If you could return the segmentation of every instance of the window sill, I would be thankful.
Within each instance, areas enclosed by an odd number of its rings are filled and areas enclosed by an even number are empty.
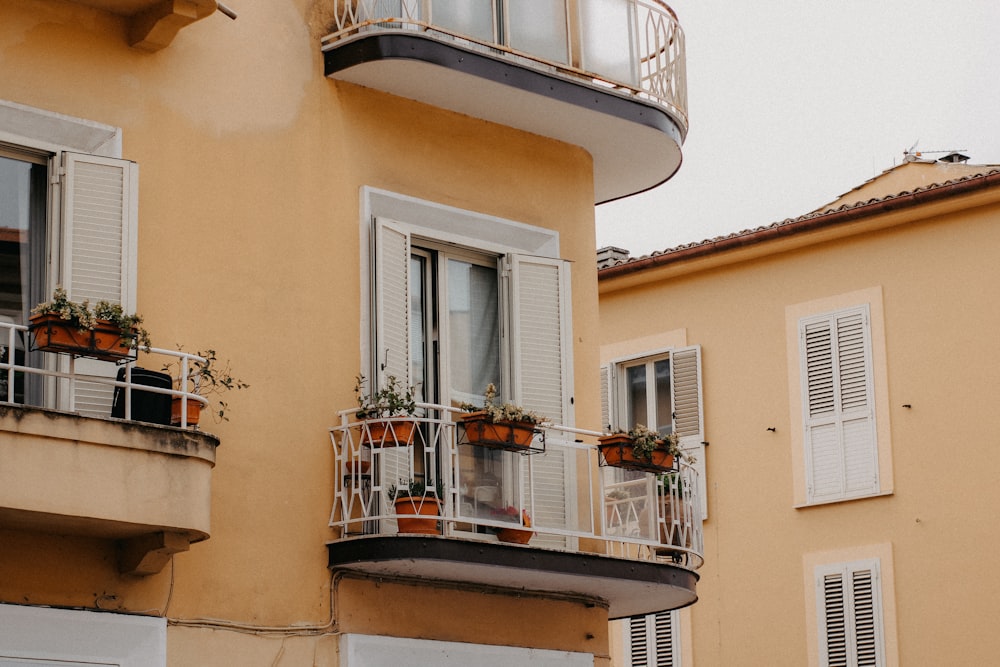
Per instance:
[[[894,494],[894,490],[891,489],[872,494],[860,496],[855,496],[815,502],[794,505],[793,508],[797,510],[842,503],[881,497],[890,496]]]

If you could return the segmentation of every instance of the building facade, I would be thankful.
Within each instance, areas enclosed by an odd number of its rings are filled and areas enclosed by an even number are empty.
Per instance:
[[[22,0],[0,6],[0,297],[0,573],[0,664],[231,665],[608,665],[608,620],[693,604],[702,554],[699,532],[678,543],[661,537],[652,514],[643,533],[610,520],[595,444],[601,425],[594,205],[649,189],[674,175],[687,128],[683,35],[674,14],[661,1],[481,2],[287,0],[217,3],[213,0]],[[93,328],[71,344],[53,342],[61,323],[29,326],[29,314],[59,287],[76,303],[106,301],[143,316],[153,350],[103,349]],[[544,415],[522,452],[501,436],[487,448],[470,443],[460,404],[482,404],[492,383],[498,397]],[[380,436],[356,415],[355,381],[363,394],[393,386],[412,389],[413,415],[394,418]],[[403,511],[391,505],[419,484],[438,513],[427,534],[402,534]],[[667,492],[650,478],[618,505],[631,511]],[[504,529],[534,533],[526,546],[499,541]],[[170,397],[183,399],[178,417],[163,416]],[[207,408],[192,428],[195,407]]]
[[[1000,176],[994,168],[913,157],[819,209],[800,218],[635,259],[611,250],[599,274],[602,364],[613,373],[611,419],[634,420],[637,377],[648,378],[647,364],[667,363],[681,351],[695,346],[701,353],[704,409],[705,551],[710,555],[699,585],[700,602],[689,609],[621,624],[611,633],[621,664],[643,664],[650,644],[672,665],[812,665],[989,664],[998,645],[989,632],[998,615],[993,601],[1000,582],[990,566],[990,548],[1000,537],[991,516],[999,499],[991,480],[994,375],[983,367],[990,354],[999,274],[995,255],[1000,211]]]

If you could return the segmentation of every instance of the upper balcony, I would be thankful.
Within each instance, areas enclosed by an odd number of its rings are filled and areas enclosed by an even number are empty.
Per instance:
[[[171,427],[171,396],[186,397],[185,424],[193,421],[194,406],[206,403],[202,395],[173,389],[175,380],[165,374],[136,368],[133,360],[124,360],[117,375],[113,364],[74,355],[37,351],[25,326],[0,322],[0,527],[21,531],[76,535],[119,542],[119,568],[123,573],[146,575],[158,572],[173,555],[210,536],[211,478],[218,438],[193,428]],[[197,375],[188,368],[201,357],[153,348],[144,363],[158,368],[171,361],[183,379]]]
[[[615,481],[599,467],[593,432],[548,425],[536,429],[529,448],[513,450],[502,443],[472,444],[464,426],[455,423],[449,408],[424,405],[424,418],[392,418],[387,429],[377,429],[373,421],[351,422],[353,411],[342,413],[342,424],[330,430],[335,453],[334,504],[330,523],[338,535],[328,546],[330,568],[381,576],[397,576],[573,597],[606,606],[612,619],[683,607],[696,601],[697,568],[704,562],[697,470],[681,462],[675,473],[632,473]],[[427,489],[413,504],[403,500],[412,479]],[[417,526],[403,525],[415,518]]]
[[[328,35],[323,40],[325,75],[583,147],[594,157],[595,201],[601,203],[645,191],[669,179],[681,165],[681,146],[688,130],[684,35],[671,8],[659,0],[470,0],[459,3],[449,0],[340,0]]]

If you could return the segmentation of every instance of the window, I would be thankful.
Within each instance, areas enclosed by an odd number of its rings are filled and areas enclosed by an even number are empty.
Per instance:
[[[467,0],[460,3],[443,2],[434,4],[432,23],[483,41],[507,45],[516,50],[541,56],[555,62],[568,63],[567,22],[566,6],[563,0]]]
[[[569,267],[565,261],[528,252],[559,252],[554,232],[370,190],[369,207],[375,215],[368,222],[372,241],[370,375],[379,383],[389,376],[416,386],[421,401],[455,407],[464,402],[481,402],[486,385],[493,382],[503,400],[513,401],[548,417],[553,423],[572,425]],[[470,489],[472,511],[486,513],[517,502],[520,477],[525,474],[523,458],[509,452],[466,446],[460,451],[462,487]],[[535,490],[533,520],[539,525],[566,528],[575,522],[573,470],[557,451],[549,451],[531,461]],[[381,452],[384,485],[406,476],[411,460],[405,453]],[[394,217],[377,215],[382,210]]]
[[[885,659],[880,570],[880,560],[874,559],[818,566],[815,571],[820,661],[821,667],[880,667],[885,665]]]
[[[0,317],[0,321],[26,324],[31,307],[50,296],[55,285],[64,285],[71,299],[120,302],[126,310],[135,311],[137,195],[137,166],[119,158],[120,134],[116,129],[0,100]],[[43,395],[41,382],[21,379],[15,389],[14,400],[74,409],[85,414],[108,416],[113,391],[109,386],[78,382],[74,396],[56,396],[53,390]],[[47,355],[28,352],[27,340],[17,341],[13,354],[33,365],[63,363]],[[76,364],[79,372],[112,376],[114,364],[82,359]]]
[[[602,379],[602,397],[603,427],[612,430],[619,428],[627,430],[641,424],[662,434],[677,433],[680,447],[695,457],[699,476],[699,493],[701,498],[703,518],[707,518],[707,505],[705,475],[703,404],[701,386],[701,346],[693,346],[666,350],[641,356],[617,360],[605,367]],[[613,483],[623,483],[644,477],[644,473],[632,473],[615,469],[605,469],[615,478],[607,481]]]
[[[626,631],[626,653],[628,657],[627,667],[681,667],[681,654],[679,626],[679,612],[675,611],[662,612],[628,619]]]
[[[872,364],[872,347],[869,308],[865,305],[805,318],[799,321],[800,364],[802,375],[804,438],[807,502],[820,502],[871,495],[879,492],[879,480]]]

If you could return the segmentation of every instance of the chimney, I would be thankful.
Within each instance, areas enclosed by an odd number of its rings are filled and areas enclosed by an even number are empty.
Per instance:
[[[606,246],[597,250],[597,259],[598,269],[606,268],[631,259],[629,251],[621,248],[610,246]]]
[[[958,152],[952,152],[938,159],[940,162],[953,163],[965,163],[970,159],[969,156],[964,155]]]

